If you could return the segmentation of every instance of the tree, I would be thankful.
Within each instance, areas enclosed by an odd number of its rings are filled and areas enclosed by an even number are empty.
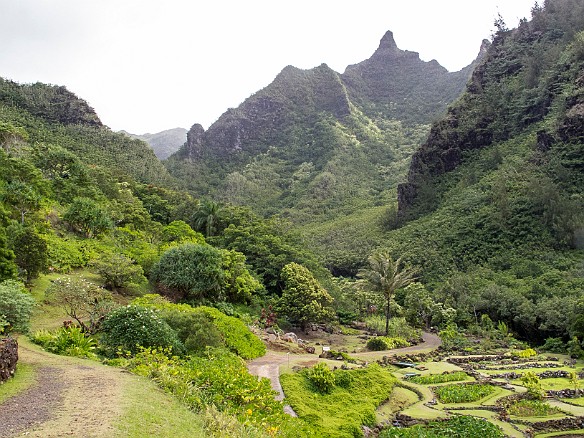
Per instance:
[[[96,333],[100,328],[102,322],[105,318],[116,306],[114,301],[110,292],[84,279],[67,277],[54,280],[45,293],[46,300],[62,307],[67,315],[77,321],[83,332],[90,334]]]
[[[14,280],[6,280],[0,283],[0,323],[4,320],[3,326],[8,325],[8,331],[13,330],[23,332],[27,331],[30,318],[32,314],[35,303],[34,298],[27,293],[22,283]]]
[[[388,251],[376,251],[368,258],[369,268],[364,268],[359,271],[358,276],[364,280],[363,286],[367,289],[381,294],[385,297],[386,303],[386,335],[389,330],[390,308],[391,300],[396,290],[405,287],[414,281],[415,270],[409,267],[402,267],[402,261],[401,257],[394,261]]]
[[[208,299],[215,301],[220,301],[221,288],[224,278],[222,266],[223,259],[220,251],[208,245],[187,243],[167,250],[153,267],[151,273],[151,279],[157,283],[163,294],[169,295],[175,299],[191,299],[197,301]]]
[[[48,251],[47,242],[37,234],[31,226],[14,225],[8,228],[8,242],[16,257],[15,261],[19,269],[28,283],[37,278],[40,273],[45,271],[48,265]]]
[[[104,285],[106,289],[116,291],[119,289],[124,288],[132,284],[139,284],[147,281],[145,277],[142,267],[129,258],[122,254],[108,253],[100,255],[99,259],[95,260],[92,264],[96,271],[104,279]]]
[[[17,267],[14,262],[15,256],[14,252],[8,247],[5,232],[5,227],[8,222],[7,215],[0,204],[0,281],[16,278],[17,274]]]
[[[296,263],[288,263],[282,270],[281,275],[284,286],[283,292],[276,309],[278,313],[284,315],[289,318],[291,322],[299,324],[302,330],[306,329],[309,323],[325,321],[334,318],[334,312],[331,306],[333,299],[330,295],[319,283],[308,269],[303,266]]]
[[[2,198],[3,201],[13,206],[19,211],[20,215],[21,223],[24,224],[25,215],[30,212],[38,209],[41,199],[41,194],[37,192],[35,188],[29,184],[23,182],[19,180],[14,180],[6,185],[4,194]]]
[[[193,216],[193,222],[195,229],[204,232],[206,237],[213,236],[216,230],[216,224],[220,207],[218,203],[208,199],[203,199],[199,205],[199,207]]]
[[[263,285],[254,277],[250,273],[245,265],[246,260],[244,255],[236,251],[228,250],[221,250],[222,260],[222,268],[224,272],[222,288],[226,300],[233,303],[242,302],[249,302],[253,294],[259,292],[265,292]]]
[[[108,215],[97,202],[89,198],[75,198],[65,214],[63,215],[63,219],[68,222],[70,227],[76,231],[80,232],[87,237],[92,237],[101,234],[113,226],[111,219]]]

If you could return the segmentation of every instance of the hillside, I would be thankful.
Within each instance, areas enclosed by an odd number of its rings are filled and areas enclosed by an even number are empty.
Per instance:
[[[584,192],[584,112],[584,4],[580,1],[557,0],[535,8],[531,21],[523,20],[517,29],[510,30],[502,22],[483,61],[474,72],[464,95],[450,107],[446,116],[432,126],[428,139],[413,156],[406,183],[399,186],[399,209],[390,226],[397,228],[384,236],[387,246],[421,268],[420,277],[433,287],[435,299],[456,308],[459,321],[476,319],[478,314],[486,313],[494,320],[503,320],[523,336],[542,338],[579,333],[576,327],[584,285],[583,268]]]
[[[139,135],[129,133],[125,131],[119,131],[122,133],[127,135],[132,138],[142,140],[149,144],[155,154],[160,160],[164,160],[177,151],[183,146],[186,141],[187,130],[183,128],[174,128],[152,134],[148,133]]]
[[[469,78],[471,66],[457,73],[449,73],[435,61],[423,63],[417,53],[399,50],[389,31],[381,41],[378,49],[370,59],[349,67],[342,75],[324,64],[306,71],[288,65],[268,86],[251,96],[237,108],[228,110],[206,131],[197,123],[190,129],[185,146],[167,161],[167,168],[178,179],[186,182],[186,187],[198,195],[209,195],[223,201],[241,205],[249,205],[264,215],[283,213],[295,222],[318,221],[338,217],[359,209],[384,204],[394,195],[392,191],[403,176],[410,156],[427,133],[427,125],[457,97]]]

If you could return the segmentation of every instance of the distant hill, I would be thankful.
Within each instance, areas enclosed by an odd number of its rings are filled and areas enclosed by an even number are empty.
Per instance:
[[[155,155],[161,160],[164,160],[174,153],[179,150],[180,147],[184,145],[187,139],[187,130],[183,128],[174,128],[152,134],[148,133],[139,135],[129,133],[125,131],[119,131],[133,138],[139,139],[144,141],[150,145],[154,151]]]
[[[417,53],[401,50],[396,46],[392,33],[387,32],[372,58],[347,68],[341,75],[324,64],[309,70],[286,66],[273,82],[247,99],[237,108],[228,110],[206,131],[198,124],[193,125],[187,136],[187,143],[166,162],[167,169],[198,196],[209,195],[229,203],[250,205],[263,214],[283,213],[298,222],[320,220],[345,214],[358,208],[380,205],[388,200],[396,186],[404,177],[410,155],[427,134],[428,125],[463,91],[473,66],[451,74],[435,61],[423,62]]]

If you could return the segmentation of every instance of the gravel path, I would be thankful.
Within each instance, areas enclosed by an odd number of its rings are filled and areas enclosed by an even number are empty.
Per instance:
[[[90,361],[53,355],[40,350],[26,342],[19,342],[19,361],[32,365],[37,369],[37,380],[33,386],[0,404],[0,437],[5,438],[21,435],[32,437],[110,437],[116,434],[114,423],[121,414],[120,402],[128,375],[121,370]]]

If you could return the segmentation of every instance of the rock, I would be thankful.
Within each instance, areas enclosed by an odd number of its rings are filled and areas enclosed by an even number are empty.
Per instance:
[[[291,332],[283,335],[281,338],[284,341],[294,343],[298,343],[298,339],[296,334]]]
[[[5,338],[0,340],[0,384],[7,380],[14,375],[15,370],[18,359],[18,344],[16,340],[12,338]]]

